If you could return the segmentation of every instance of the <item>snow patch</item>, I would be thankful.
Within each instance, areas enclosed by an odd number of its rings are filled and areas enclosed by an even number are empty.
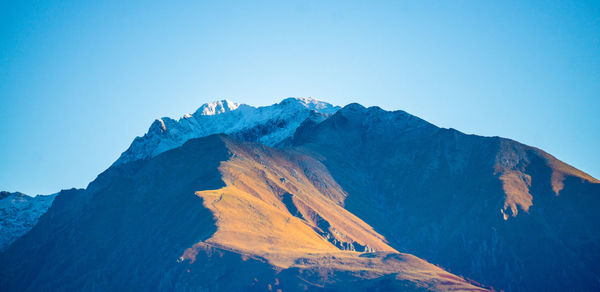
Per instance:
[[[45,196],[41,195],[31,197],[21,193],[16,193],[0,192],[0,251],[4,250],[17,239],[26,233],[37,224],[39,217],[43,215],[51,205],[57,194],[49,195]]]

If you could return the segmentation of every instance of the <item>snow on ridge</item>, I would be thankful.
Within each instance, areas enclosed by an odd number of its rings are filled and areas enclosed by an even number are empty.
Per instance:
[[[292,97],[285,99],[279,103],[268,106],[256,107],[244,104],[235,103],[228,100],[215,101],[200,106],[194,114],[187,114],[178,120],[165,117],[155,120],[150,127],[147,133],[142,137],[136,137],[130,146],[119,158],[114,164],[119,164],[153,157],[163,152],[180,146],[190,139],[221,133],[225,133],[246,141],[258,142],[270,146],[275,146],[292,137],[294,133],[303,121],[314,115],[329,116],[341,108],[312,98],[304,98]]]
[[[240,104],[232,102],[226,99],[222,100],[204,104],[193,114],[195,115],[199,114],[200,115],[215,115],[224,113],[232,111],[238,108]]]
[[[331,114],[335,113],[340,107],[333,107],[329,103],[318,100],[311,97],[290,97],[283,100],[282,103],[291,103],[295,102],[303,105],[308,108],[322,113]]]
[[[47,195],[38,195],[33,197],[20,193],[11,193],[2,191],[0,194],[0,251],[2,251],[18,238],[26,233],[37,224],[39,217],[44,214],[51,205],[57,194]]]

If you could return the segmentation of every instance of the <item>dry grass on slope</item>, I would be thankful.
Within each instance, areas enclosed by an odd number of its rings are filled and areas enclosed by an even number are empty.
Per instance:
[[[200,243],[187,250],[182,259],[193,261],[198,252],[213,249],[231,250],[256,259],[263,258],[271,264],[281,269],[294,268],[304,271],[318,274],[313,281],[315,285],[340,282],[339,277],[374,279],[386,276],[398,281],[409,281],[416,287],[438,291],[486,291],[446,271],[414,256],[395,252],[362,253],[340,250],[320,236],[302,220],[261,201],[255,197],[234,187],[227,187],[217,190],[201,191],[196,194],[203,198],[205,206],[213,212],[217,221],[218,231],[204,243]],[[331,271],[345,271],[346,276],[330,276]]]
[[[282,267],[288,267],[292,264],[293,260],[301,255],[313,252],[320,253],[334,252],[338,249],[316,233],[307,225],[299,219],[240,190],[234,187],[227,187],[219,190],[197,192],[197,196],[203,197],[205,206],[212,211],[217,220],[217,231],[207,242],[245,253],[258,255],[268,259],[272,264]]]
[[[383,237],[370,226],[340,206],[346,195],[325,170],[308,157],[293,153],[287,153],[254,144],[237,144],[227,141],[230,152],[230,159],[221,163],[219,170],[227,187],[215,190],[197,191],[196,195],[202,198],[204,206],[212,212],[216,221],[217,231],[208,239],[186,250],[181,259],[193,262],[198,252],[216,249],[233,251],[255,259],[263,259],[279,269],[298,269],[299,273],[308,272],[315,277],[314,281],[335,283],[340,281],[339,277],[367,279],[377,279],[387,277],[393,280],[407,281],[423,289],[444,290],[480,290],[464,280],[414,256],[399,253],[388,245]],[[368,246],[365,252],[341,249],[341,247]],[[311,164],[311,173],[302,166]]]

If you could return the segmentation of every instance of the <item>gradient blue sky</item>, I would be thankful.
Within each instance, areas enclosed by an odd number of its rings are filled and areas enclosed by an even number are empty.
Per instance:
[[[341,106],[351,102],[404,110],[443,127],[452,127],[467,133],[505,136],[540,148],[600,179],[600,1],[458,1],[440,2],[418,1],[363,2],[341,1],[250,1],[191,2],[81,1],[1,1],[0,8],[0,190],[19,191],[31,194],[46,194],[73,187],[84,187],[112,163],[137,135],[143,135],[154,119],[163,116],[179,117],[206,102],[225,98],[254,105],[269,105],[289,96],[312,96]]]

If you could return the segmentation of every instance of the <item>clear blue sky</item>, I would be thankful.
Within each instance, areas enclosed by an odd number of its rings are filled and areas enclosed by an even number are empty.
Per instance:
[[[365,2],[335,1],[216,1],[211,3],[198,1],[161,3],[126,1],[24,1],[0,1],[0,189],[35,194],[53,193],[65,188],[85,186],[112,163],[137,135],[144,134],[152,121],[161,116],[179,117],[206,102],[225,98],[254,105],[272,104],[287,96],[313,96],[342,106],[351,102],[404,110],[443,127],[452,127],[467,133],[505,136],[540,148],[600,179],[600,1],[457,1],[441,2],[415,1]]]

